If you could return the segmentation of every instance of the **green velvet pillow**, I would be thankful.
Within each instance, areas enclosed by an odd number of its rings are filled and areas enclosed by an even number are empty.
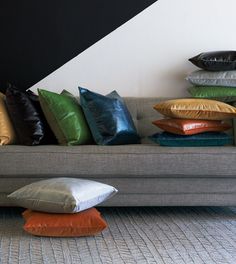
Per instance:
[[[40,103],[46,118],[60,145],[76,145],[87,144],[92,142],[92,138],[90,130],[88,126],[81,107],[78,102],[76,98],[68,92],[64,91],[60,94],[40,89],[38,89]]]
[[[196,86],[194,87],[190,87],[188,90],[191,95],[196,98],[205,98],[212,99],[225,102],[231,102],[236,101],[236,87],[231,87],[215,86],[217,87],[211,86]]]

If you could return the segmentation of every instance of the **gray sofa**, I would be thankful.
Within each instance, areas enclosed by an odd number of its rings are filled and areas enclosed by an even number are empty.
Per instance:
[[[32,182],[51,177],[75,177],[95,180],[113,185],[119,190],[118,194],[102,205],[107,206],[222,206],[231,206],[236,205],[236,150],[235,146],[217,147],[199,147],[179,148],[161,147],[150,142],[146,137],[159,130],[150,122],[161,117],[152,107],[162,98],[125,98],[127,105],[132,115],[142,140],[142,144],[135,145],[107,146],[88,145],[71,147],[57,146],[39,146],[35,147],[19,146],[5,146],[0,148],[0,206],[14,206],[7,198],[7,195],[17,189]]]

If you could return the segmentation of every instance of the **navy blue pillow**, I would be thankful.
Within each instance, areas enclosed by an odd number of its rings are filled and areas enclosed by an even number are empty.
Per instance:
[[[232,137],[225,133],[221,132],[207,132],[199,134],[191,135],[178,135],[166,132],[161,132],[163,133],[157,133],[149,137],[150,139],[156,143],[161,145],[162,146],[169,146],[176,147],[183,146],[181,147],[201,146],[221,146],[233,144],[233,140]]]
[[[111,145],[134,144],[139,143],[140,139],[138,135],[131,116],[123,100],[115,90],[110,94],[106,96],[101,95],[97,93],[92,92],[86,89],[79,87],[80,95],[80,102],[94,139],[97,144],[102,145]]]

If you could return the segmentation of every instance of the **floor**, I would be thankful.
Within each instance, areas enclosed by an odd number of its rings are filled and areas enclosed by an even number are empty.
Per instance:
[[[85,238],[46,238],[36,237],[26,234],[22,228],[23,222],[21,215],[22,210],[14,208],[8,209],[0,207],[0,264],[12,264],[17,263],[28,264],[57,263],[68,264],[72,263],[76,264],[81,263],[128,263],[138,263],[142,264],[149,263],[153,263],[196,264],[200,263],[209,264],[219,264],[236,263],[236,208],[220,208],[214,207],[206,208],[202,207],[186,208],[170,207],[172,208],[99,208],[99,209],[109,225],[108,229],[98,236]]]

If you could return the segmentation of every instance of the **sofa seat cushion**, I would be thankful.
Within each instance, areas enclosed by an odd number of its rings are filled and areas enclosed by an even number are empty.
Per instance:
[[[220,177],[225,176],[232,177],[236,177],[236,148],[232,146],[222,147],[218,148],[214,147],[183,147],[179,148],[167,147],[161,147],[154,144],[134,145],[124,146],[107,146],[87,145],[70,147],[56,146],[37,146],[33,147],[27,146],[4,146],[4,148],[0,148],[0,159],[1,177],[10,177],[14,178],[37,177],[43,178],[54,177],[75,177],[86,178],[123,177],[180,177]]]

